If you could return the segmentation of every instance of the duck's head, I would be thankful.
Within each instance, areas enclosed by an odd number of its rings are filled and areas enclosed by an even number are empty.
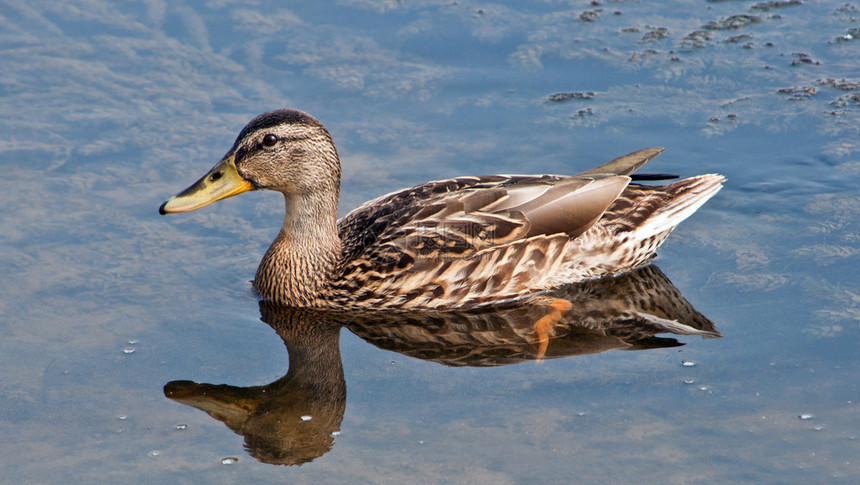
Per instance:
[[[186,212],[198,209],[216,201],[251,190],[266,189],[282,192],[289,198],[296,197],[309,200],[333,198],[336,205],[339,190],[341,170],[337,153],[329,133],[321,123],[311,116],[301,111],[284,109],[265,113],[255,118],[242,129],[231,149],[207,174],[187,189],[167,200],[159,209],[160,214]]]

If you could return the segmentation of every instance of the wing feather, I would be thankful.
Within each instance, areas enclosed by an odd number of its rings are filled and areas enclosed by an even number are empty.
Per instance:
[[[652,148],[631,153],[596,168],[571,177],[549,175],[464,177],[431,182],[382,196],[364,204],[337,222],[344,252],[331,297],[376,308],[464,308],[513,300],[551,288],[563,274],[587,274],[586,270],[571,269],[571,243],[582,247],[582,238],[593,239],[594,234],[630,230],[668,204],[667,215],[689,215],[701,202],[674,205],[645,186],[629,186],[633,172],[662,152],[663,148]],[[668,198],[687,189],[682,181],[667,187]],[[714,181],[703,196],[704,200],[718,190],[719,180]],[[576,238],[594,226],[588,237]],[[660,230],[666,224],[655,224]]]

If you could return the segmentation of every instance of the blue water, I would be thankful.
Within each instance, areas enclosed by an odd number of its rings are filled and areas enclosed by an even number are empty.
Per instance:
[[[79,2],[0,2],[0,124],[2,280],[0,287],[0,483],[214,482],[507,483],[855,483],[860,481],[858,387],[860,380],[860,217],[860,85],[860,38],[860,4],[823,0],[779,7],[761,2],[515,2],[278,2]],[[263,321],[249,281],[282,219],[280,195],[249,193],[193,213],[161,218],[159,203],[196,180],[224,154],[243,125],[258,113],[280,107],[305,109],[328,126],[344,163],[341,215],[372,197],[426,180],[485,173],[575,173],[642,147],[668,148],[649,168],[684,175],[717,172],[728,176],[726,188],[674,232],[655,262],[687,299],[716,325],[723,339],[675,336],[684,346],[637,351],[612,351],[496,367],[452,367],[379,348],[342,329],[339,346],[347,392],[342,421],[329,449],[305,465],[284,467],[259,462],[246,450],[243,438],[215,418],[164,396],[165,383],[181,380],[246,387],[267,385],[288,374],[288,353],[281,338]],[[733,29],[726,20],[735,15],[757,16],[758,21]],[[547,100],[556,93],[588,93],[592,99]],[[596,11],[594,22],[579,19],[584,11]]]

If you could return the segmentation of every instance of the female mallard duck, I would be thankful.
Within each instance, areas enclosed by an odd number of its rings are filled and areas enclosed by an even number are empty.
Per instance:
[[[662,152],[661,147],[641,150],[575,176],[473,176],[430,182],[382,196],[362,205],[341,219],[336,219],[341,170],[338,154],[326,127],[309,115],[296,110],[279,110],[260,115],[243,128],[231,149],[213,169],[192,186],[165,202],[159,210],[163,214],[195,210],[213,202],[250,190],[269,189],[283,193],[287,207],[283,227],[260,263],[253,285],[263,298],[291,306],[310,307],[386,309],[460,309],[522,299],[571,282],[628,271],[648,262],[673,228],[721,189],[722,175],[700,175],[662,186],[631,184],[631,173]]]

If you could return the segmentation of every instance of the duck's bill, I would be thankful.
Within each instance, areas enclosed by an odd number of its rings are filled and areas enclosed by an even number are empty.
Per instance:
[[[234,161],[234,157],[231,155],[224,158],[203,177],[194,184],[182,192],[172,197],[162,204],[158,211],[162,214],[188,212],[198,209],[212,203],[253,189],[253,185],[238,174]]]

